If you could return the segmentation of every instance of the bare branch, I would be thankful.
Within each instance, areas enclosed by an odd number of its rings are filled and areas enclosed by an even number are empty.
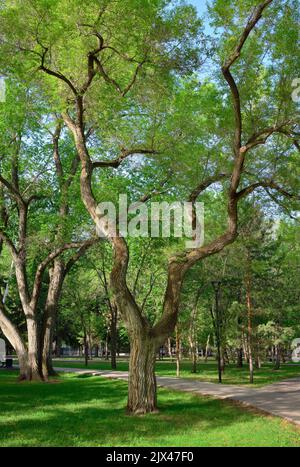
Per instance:
[[[222,180],[225,178],[229,178],[230,174],[226,173],[219,173],[212,176],[208,177],[199,184],[191,193],[188,199],[188,201],[194,203],[199,195],[204,191],[210,186],[213,184]]]
[[[116,80],[115,80],[107,74],[100,60],[96,57],[94,57],[94,60],[97,66],[99,72],[106,82],[114,86],[117,91],[122,95],[123,92],[120,86],[117,82]]]
[[[64,276],[68,275],[67,274],[73,266],[85,253],[88,249],[94,245],[99,241],[100,241],[100,237],[95,239],[91,239],[83,243],[81,247],[79,249],[68,261],[65,267],[64,272]]]
[[[63,167],[61,161],[59,150],[59,140],[62,128],[62,124],[59,120],[56,125],[55,131],[53,135],[52,134],[53,150],[53,157],[55,164],[57,176],[58,176],[60,180],[63,178],[64,172]]]
[[[300,195],[293,193],[288,192],[286,189],[281,186],[276,182],[274,180],[270,179],[271,180],[265,180],[259,181],[248,186],[241,190],[237,193],[237,198],[240,199],[246,196],[251,193],[256,189],[261,187],[266,188],[271,188],[271,189],[276,191],[285,197],[292,199],[295,199],[300,200]]]
[[[2,183],[9,191],[13,196],[18,203],[22,205],[26,205],[26,202],[23,198],[20,192],[6,179],[0,174],[0,183]]]
[[[287,120],[271,127],[266,128],[255,133],[249,138],[245,146],[245,150],[247,151],[258,145],[262,145],[266,143],[269,137],[273,135],[274,133],[278,133],[283,134],[291,138],[292,138],[292,135],[286,130],[283,128],[292,123],[293,123],[292,120]]]
[[[7,245],[11,252],[14,258],[17,256],[17,251],[13,243],[4,231],[0,230],[0,240],[4,242]]]
[[[73,242],[67,243],[49,253],[47,256],[39,265],[36,272],[35,277],[31,298],[30,302],[31,308],[35,309],[39,295],[43,274],[48,265],[56,258],[64,252],[69,249],[78,248],[85,246],[87,242]]]
[[[152,149],[148,149],[138,148],[127,150],[123,147],[121,150],[121,155],[117,158],[113,160],[109,161],[96,161],[92,162],[92,169],[98,168],[101,167],[107,167],[118,168],[122,162],[123,160],[132,155],[154,154],[158,154],[158,152]]]
[[[233,99],[234,112],[235,116],[235,127],[234,146],[236,157],[239,157],[240,153],[242,134],[242,124],[241,105],[239,91],[236,83],[231,73],[230,68],[236,61],[239,57],[243,47],[249,35],[256,25],[262,16],[264,10],[273,0],[266,0],[257,6],[250,18],[233,52],[225,62],[222,67],[222,71],[223,75],[227,82],[230,88]]]
[[[66,83],[76,97],[78,97],[79,94],[77,90],[71,81],[64,75],[60,72],[57,72],[45,66],[45,61],[46,55],[49,49],[50,48],[42,46],[44,50],[41,56],[41,65],[39,66],[39,70],[43,71],[47,74],[53,76]]]
[[[130,90],[135,83],[138,76],[138,74],[143,65],[146,63],[146,58],[144,58],[137,66],[134,72],[132,79],[124,90],[123,89],[122,96],[124,97]]]

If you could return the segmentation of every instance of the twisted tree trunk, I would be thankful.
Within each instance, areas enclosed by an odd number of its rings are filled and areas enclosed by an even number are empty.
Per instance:
[[[156,387],[155,366],[157,347],[154,339],[148,336],[142,336],[138,334],[131,337],[130,342],[131,342],[129,366],[128,389],[128,395],[127,412],[133,414],[143,414],[157,411],[157,398]]]
[[[55,73],[44,65],[44,55],[40,69],[44,72],[64,81],[69,87],[74,96],[75,103],[73,116],[67,112],[63,113],[64,120],[73,135],[75,144],[81,163],[80,187],[82,200],[96,226],[99,233],[111,242],[114,252],[114,265],[111,275],[111,283],[116,302],[130,336],[131,348],[129,379],[128,412],[133,413],[144,413],[157,410],[156,397],[156,385],[154,369],[156,351],[174,331],[177,322],[181,288],[185,274],[193,265],[207,257],[216,254],[236,240],[238,227],[238,201],[266,183],[258,182],[239,190],[247,152],[263,142],[256,134],[243,145],[243,133],[241,105],[238,85],[231,73],[231,68],[237,60],[249,35],[260,19],[264,10],[273,0],[265,0],[256,7],[233,51],[226,59],[222,67],[222,72],[231,92],[235,120],[233,141],[234,163],[230,174],[215,174],[202,181],[190,194],[189,201],[194,204],[201,193],[214,183],[224,178],[230,178],[227,207],[227,229],[208,244],[183,251],[169,258],[168,269],[168,277],[161,319],[153,327],[146,319],[127,286],[126,278],[128,270],[129,252],[125,239],[120,234],[116,235],[116,229],[106,221],[97,206],[97,201],[92,189],[92,177],[94,169],[104,167],[118,167],[126,157],[135,154],[148,154],[154,152],[152,148],[144,150],[140,148],[122,149],[119,158],[109,161],[93,161],[90,156],[87,144],[86,129],[85,95],[99,71],[99,61],[97,56],[103,48],[101,40],[98,48],[90,52],[85,85],[80,89],[62,74]],[[277,131],[275,126],[271,133]],[[122,93],[123,98],[127,91]]]

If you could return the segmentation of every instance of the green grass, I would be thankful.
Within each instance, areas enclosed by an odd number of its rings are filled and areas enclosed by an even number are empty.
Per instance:
[[[159,389],[159,414],[135,417],[125,415],[124,407],[126,403],[127,386],[124,382],[117,380],[109,380],[99,377],[83,377],[75,374],[63,375],[51,383],[17,383],[15,372],[0,371],[0,446],[179,446],[300,446],[300,432],[295,426],[277,418],[269,417],[232,404],[228,402],[178,392]]]
[[[289,378],[300,376],[300,366],[286,365],[283,364],[279,370],[274,370],[272,364],[264,364],[261,369],[256,369],[254,373],[254,386],[258,387],[279,381]],[[217,366],[215,362],[210,361],[206,363],[200,361],[198,368],[198,372],[195,374],[191,373],[191,362],[184,360],[181,364],[181,377],[188,378],[193,378],[197,380],[218,383]],[[223,382],[227,384],[249,385],[249,375],[247,365],[242,368],[237,368],[232,364],[226,366],[225,372],[223,376]],[[172,376],[176,376],[176,364],[167,360],[163,361],[157,361],[156,368],[157,375]],[[84,363],[73,362],[70,360],[64,362],[55,360],[54,365],[58,367],[81,368],[86,368]],[[111,369],[109,361],[99,361],[95,362],[91,361],[87,367],[91,369]],[[119,361],[117,369],[123,371],[128,371],[128,361]]]

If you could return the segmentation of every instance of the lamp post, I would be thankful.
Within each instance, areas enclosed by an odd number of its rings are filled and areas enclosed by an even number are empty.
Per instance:
[[[221,280],[215,280],[211,282],[215,292],[215,315],[214,324],[216,336],[217,350],[218,373],[218,382],[222,384],[222,377],[221,356],[221,329],[220,316],[219,303],[219,299],[221,284]]]

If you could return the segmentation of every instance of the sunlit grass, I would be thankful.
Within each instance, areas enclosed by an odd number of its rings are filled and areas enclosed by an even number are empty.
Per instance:
[[[126,416],[124,408],[126,403],[127,385],[123,381],[105,379],[100,377],[80,377],[75,374],[63,375],[51,383],[18,383],[14,372],[0,371],[0,446],[300,446],[300,431],[292,425],[278,418],[274,418],[239,407],[227,402],[159,388],[159,414],[138,417]]]

